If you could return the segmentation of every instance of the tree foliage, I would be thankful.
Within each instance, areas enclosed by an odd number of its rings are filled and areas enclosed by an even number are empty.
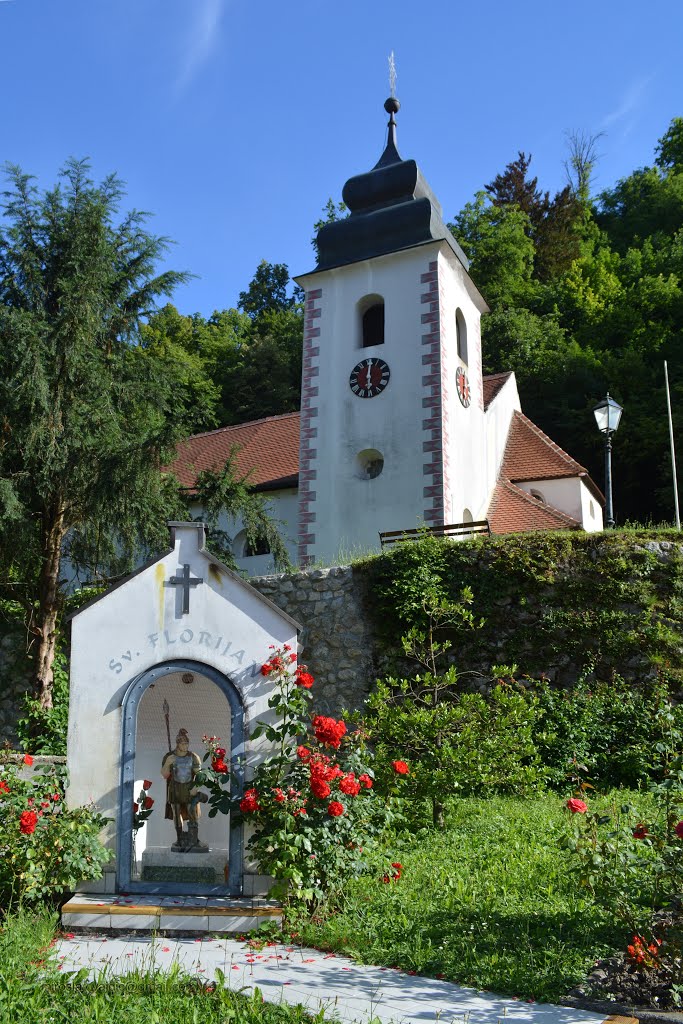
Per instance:
[[[471,274],[493,311],[482,321],[483,357],[486,372],[515,369],[524,411],[589,470],[597,482],[602,483],[602,440],[594,425],[591,408],[609,390],[626,409],[614,445],[614,483],[617,518],[659,522],[672,518],[673,501],[662,362],[668,360],[674,416],[683,396],[683,358],[678,340],[683,329],[683,118],[675,118],[656,147],[654,165],[640,168],[591,200],[589,193],[598,136],[569,134],[569,156],[565,165],[571,184],[552,198],[529,173],[530,157],[523,152],[455,217],[451,228],[472,261]]]
[[[29,632],[35,640],[35,697],[45,710],[51,706],[55,649],[66,564],[100,580],[131,567],[142,552],[164,547],[167,520],[191,517],[173,477],[160,471],[174,459],[177,441],[214,421],[218,391],[192,343],[193,331],[166,310],[168,332],[143,326],[159,297],[167,295],[188,276],[174,271],[156,272],[157,263],[169,247],[168,241],[146,231],[144,214],[134,211],[118,219],[123,186],[114,175],[97,185],[90,179],[87,161],[69,161],[55,187],[43,192],[18,167],[9,168],[0,229],[0,585],[3,595],[21,603]],[[233,512],[243,508],[252,534],[271,530],[264,503],[236,481],[230,463],[210,482]]]

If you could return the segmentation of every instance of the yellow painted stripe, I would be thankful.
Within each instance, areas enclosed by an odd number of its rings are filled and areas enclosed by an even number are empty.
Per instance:
[[[220,916],[233,917],[242,916],[246,917],[277,916],[282,914],[281,908],[273,907],[218,907],[210,906],[206,907],[160,906],[112,905],[94,906],[90,904],[73,903],[69,902],[62,907],[62,913],[79,913],[100,916],[106,914],[118,915],[157,916]]]

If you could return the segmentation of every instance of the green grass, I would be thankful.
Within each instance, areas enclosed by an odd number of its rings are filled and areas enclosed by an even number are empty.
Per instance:
[[[88,982],[84,976],[88,972],[62,977],[46,949],[55,933],[57,915],[20,913],[6,920],[0,934],[0,1021],[4,1024],[54,1024],[104,1022],[108,1024],[313,1024],[323,1024],[323,1013],[312,1017],[301,1008],[264,1003],[259,992],[247,996],[232,992],[219,985],[212,989],[198,979],[183,975],[177,970],[166,973],[140,973],[121,978],[114,978]]]
[[[345,889],[336,912],[320,923],[302,927],[302,941],[347,953],[366,963],[394,966],[521,998],[554,1001],[566,994],[599,957],[623,948],[628,937],[594,905],[569,876],[565,856],[555,843],[565,815],[560,798],[550,795],[523,800],[518,798],[465,799],[453,803],[447,829],[442,835],[431,831],[402,839],[391,847],[392,858],[405,866],[399,883],[383,884],[377,877],[357,879]]]

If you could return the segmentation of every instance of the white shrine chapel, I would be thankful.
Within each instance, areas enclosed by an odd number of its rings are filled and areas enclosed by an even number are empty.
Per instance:
[[[255,489],[267,493],[275,520],[279,520],[293,563],[334,562],[349,554],[379,550],[381,533],[486,520],[492,534],[549,529],[602,530],[603,495],[585,470],[522,413],[514,373],[482,374],[480,319],[489,309],[468,272],[469,262],[444,222],[441,207],[414,160],[402,160],[396,146],[397,99],[384,103],[389,116],[387,145],[374,169],[349,179],[342,190],[349,217],[323,226],[318,234],[318,266],[294,279],[306,291],[301,411],[190,436],[180,447],[173,471],[190,492],[200,470],[220,467],[236,446],[238,470],[248,474]],[[228,524],[239,566],[254,575],[273,568],[269,553],[250,549],[239,523]]]

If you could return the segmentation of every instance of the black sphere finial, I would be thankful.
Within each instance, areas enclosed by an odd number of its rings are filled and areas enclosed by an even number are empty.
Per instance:
[[[392,116],[398,112],[400,108],[400,104],[397,98],[392,96],[386,100],[384,104],[384,108],[386,112],[391,114]]]

